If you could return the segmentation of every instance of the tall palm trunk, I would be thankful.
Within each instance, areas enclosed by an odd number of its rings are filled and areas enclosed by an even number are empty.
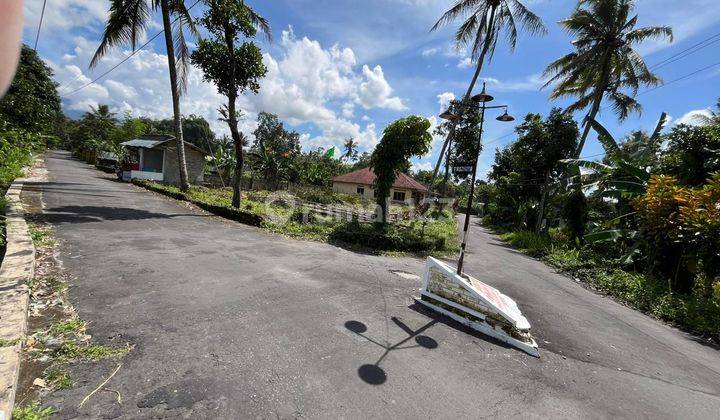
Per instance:
[[[541,197],[538,210],[536,225],[535,229],[536,233],[540,233],[543,228],[543,224],[546,202],[547,192],[551,171],[549,168],[546,172],[542,188],[541,189]]]
[[[244,164],[243,143],[243,136],[238,129],[238,122],[236,116],[236,95],[228,95],[228,109],[229,115],[228,122],[233,140],[236,157],[236,161],[233,179],[233,187],[232,206],[236,208],[240,208],[241,196],[241,191],[242,173]]]
[[[243,135],[239,132],[237,119],[236,106],[237,92],[231,89],[228,93],[228,122],[235,149],[236,158],[236,162],[233,179],[233,187],[232,206],[236,208],[240,208],[241,198],[241,187],[244,158],[243,151]],[[230,57],[233,57],[230,61],[230,79],[235,81],[236,67],[236,63],[234,56],[234,39],[231,27],[226,22],[225,29],[225,42]]]
[[[476,84],[483,67],[485,57],[492,41],[494,25],[494,19],[496,11],[496,6],[493,6],[491,10],[484,43],[483,48],[479,57],[475,72],[468,88],[461,102],[464,103],[469,99]],[[449,177],[449,168],[450,162],[452,141],[455,133],[456,122],[452,122],[447,137],[440,154],[431,179],[430,188],[432,188],[432,184],[436,176],[447,148],[446,164],[442,190],[444,195]]]
[[[580,156],[590,132],[591,128],[590,120],[594,120],[598,113],[602,102],[603,96],[607,87],[611,65],[610,58],[610,51],[607,51],[604,57],[603,69],[601,74],[600,83],[595,87],[593,103],[590,111],[583,122],[584,130],[577,148],[575,151],[573,158],[578,159]]]
[[[180,94],[177,81],[177,71],[172,34],[172,30],[168,0],[161,0],[161,9],[167,53],[172,95],[173,107],[174,128],[177,145],[178,160],[180,180],[180,187],[183,192],[189,190],[188,176],[186,162],[182,128],[180,105]]]

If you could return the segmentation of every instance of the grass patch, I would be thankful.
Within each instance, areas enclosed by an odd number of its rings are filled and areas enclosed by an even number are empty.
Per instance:
[[[533,256],[542,256],[546,254],[551,245],[551,239],[547,236],[530,231],[522,230],[500,234],[501,239],[514,247],[519,249]]]
[[[50,326],[48,330],[48,333],[53,336],[59,336],[67,333],[71,333],[79,334],[84,332],[86,328],[86,323],[78,318],[74,318],[63,322],[56,323]]]
[[[48,226],[43,226],[31,223],[28,227],[33,243],[36,247],[45,247],[54,245],[56,242],[53,235],[52,229]]]
[[[64,366],[53,366],[45,370],[45,377],[46,383],[50,385],[54,390],[59,390],[71,388],[73,384],[70,373]]]
[[[0,338],[0,348],[5,347],[10,347],[15,345],[21,341],[21,338],[10,339],[6,339]]]
[[[294,238],[345,244],[365,250],[396,252],[406,252],[423,253],[435,252],[447,254],[458,250],[456,221],[453,214],[436,212],[430,216],[426,222],[418,221],[405,222],[383,226],[374,224],[343,221],[296,207],[296,197],[286,192],[278,192],[256,191],[244,192],[240,210],[231,207],[232,190],[228,188],[211,188],[192,186],[188,192],[184,193],[177,187],[150,181],[132,180],[135,184],[170,197],[190,202],[214,214],[246,224],[267,229],[273,232]],[[358,204],[360,198],[350,199],[343,194],[333,193],[327,201],[312,194],[319,194],[317,189],[306,189],[298,199],[325,204],[332,203]]]
[[[56,356],[61,360],[74,361],[99,361],[107,359],[124,357],[130,351],[130,347],[120,348],[116,348],[107,346],[84,343],[78,343],[74,341],[69,341],[64,343],[56,352]]]
[[[58,411],[53,407],[41,407],[39,401],[35,401],[30,404],[22,407],[18,407],[14,409],[12,414],[12,418],[16,420],[43,420],[50,419],[52,415]]]
[[[552,244],[545,254],[544,259],[546,262],[564,272],[576,272],[577,270],[595,267],[597,263],[587,252],[581,249],[569,247],[564,245],[558,245]]]

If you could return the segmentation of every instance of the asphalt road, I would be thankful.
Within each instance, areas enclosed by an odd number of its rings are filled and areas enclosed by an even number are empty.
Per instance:
[[[292,240],[205,214],[128,184],[119,183],[58,151],[47,157],[50,181],[42,187],[47,219],[57,227],[64,266],[75,276],[70,296],[98,342],[119,345],[129,341],[136,346],[105,388],[120,392],[121,405],[114,391],[99,391],[80,409],[77,404],[114,370],[117,362],[105,361],[95,369],[73,366],[76,387],[53,394],[44,402],[62,407],[59,417],[190,418],[476,418],[480,417],[629,418],[720,418],[720,352],[676,330],[585,289],[537,261],[513,251],[479,227],[473,225],[466,270],[515,298],[532,326],[542,356],[538,359],[493,341],[413,305],[420,279],[395,274],[393,270],[421,275],[423,260],[370,256],[319,243]]]

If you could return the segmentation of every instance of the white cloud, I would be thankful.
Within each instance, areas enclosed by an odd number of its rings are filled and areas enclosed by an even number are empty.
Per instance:
[[[532,74],[522,78],[513,80],[500,80],[490,77],[480,78],[493,88],[493,90],[500,91],[537,91],[541,89],[545,82],[541,75],[542,74]]]
[[[455,95],[451,92],[445,92],[438,95],[437,95],[439,106],[440,104],[440,111],[441,113],[448,109],[449,105],[451,101],[455,100]]]
[[[52,0],[46,5],[43,20],[43,24],[41,35],[77,27],[85,27],[91,25],[101,26],[105,22],[108,14],[109,5],[107,0]],[[30,32],[34,35],[37,29],[43,6],[43,1],[26,1],[24,5],[24,19],[25,31]]]
[[[362,82],[359,88],[358,97],[358,102],[363,105],[366,109],[371,108],[383,108],[395,110],[402,110],[407,108],[399,97],[395,96],[391,96],[393,91],[389,84],[385,79],[383,71],[380,65],[375,66],[372,70],[365,64],[362,71],[367,81]]]
[[[639,16],[638,27],[651,26],[670,26],[673,30],[674,41],[671,43],[665,40],[651,41],[642,44],[639,49],[640,53],[644,55],[659,51],[679,43],[699,33],[709,27],[716,25],[720,20],[720,3],[716,0],[687,0],[680,2],[676,2],[671,5],[665,0],[645,0],[637,3],[635,11]],[[699,9],[703,13],[698,13]]]
[[[700,109],[698,110],[693,110],[686,113],[678,119],[673,121],[675,125],[685,124],[686,125],[702,125],[702,117],[708,118],[712,116],[711,109]]]
[[[276,52],[263,54],[263,59],[268,69],[266,77],[262,80],[259,94],[241,96],[239,106],[246,116],[241,122],[241,129],[248,135],[255,127],[256,114],[261,111],[274,113],[292,125],[309,124],[317,128],[316,136],[304,136],[309,147],[340,145],[345,138],[354,137],[363,148],[370,149],[379,141],[376,128],[369,118],[363,118],[363,125],[353,122],[356,105],[368,109],[378,108],[394,110],[406,109],[402,100],[393,94],[393,90],[386,78],[381,66],[358,66],[353,50],[335,45],[326,49],[317,41],[304,37],[296,38],[291,28],[283,32]],[[167,74],[167,56],[149,49],[142,50],[103,79],[75,93],[71,92],[88,83],[95,76],[119,63],[131,51],[118,49],[111,50],[94,70],[83,70],[97,47],[95,42],[79,36],[72,38],[72,47],[67,55],[58,54],[62,59],[57,63],[49,61],[61,86],[60,91],[66,109],[84,111],[100,103],[109,104],[114,112],[130,111],[133,115],[167,119],[173,114]],[[206,118],[215,132],[220,135],[228,132],[226,125],[218,120],[217,109],[226,99],[218,94],[214,86],[203,81],[201,71],[192,67],[189,72],[187,92],[181,99],[182,114],[196,114]]]
[[[439,48],[429,48],[422,51],[421,54],[424,57],[428,57],[436,55],[439,51]]]
[[[350,102],[349,102],[342,104],[342,113],[343,117],[347,118],[351,118],[354,117],[354,112],[355,104]]]
[[[458,62],[457,65],[458,68],[469,68],[473,65],[472,61],[470,57],[465,57]]]
[[[417,162],[412,164],[411,167],[412,171],[416,172],[420,170],[422,170],[429,171],[434,169],[433,163],[425,161],[427,162]]]

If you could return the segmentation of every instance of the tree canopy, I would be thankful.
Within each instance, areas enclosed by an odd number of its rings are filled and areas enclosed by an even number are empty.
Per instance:
[[[377,203],[382,209],[382,222],[385,222],[387,215],[387,200],[394,182],[402,167],[409,167],[409,159],[414,156],[422,156],[428,152],[432,137],[429,131],[431,124],[426,118],[418,116],[409,116],[395,121],[385,128],[383,136],[380,142],[376,147],[371,157],[370,163],[376,176],[375,187]]]
[[[57,91],[57,84],[52,80],[53,72],[40,58],[37,53],[27,45],[23,45],[16,74],[6,94],[0,101],[0,118],[13,126],[32,132],[50,132],[55,126],[62,114],[59,97]]]
[[[271,188],[276,189],[279,185],[280,181],[288,179],[294,175],[294,161],[301,154],[300,136],[297,132],[287,130],[282,122],[278,119],[277,115],[261,111],[258,115],[258,128],[253,132],[255,139],[249,153],[251,166],[264,175],[266,181],[270,184]]]

